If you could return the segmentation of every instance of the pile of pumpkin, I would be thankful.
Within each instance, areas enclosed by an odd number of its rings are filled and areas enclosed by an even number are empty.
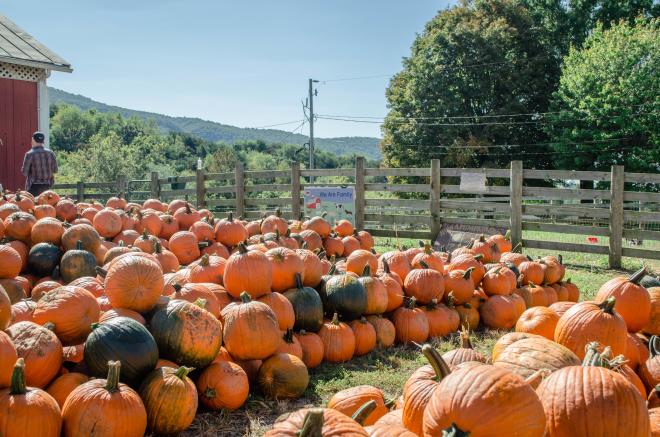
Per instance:
[[[0,390],[0,417],[0,434],[43,435],[76,434],[112,435],[173,434],[190,426],[200,402],[207,409],[236,409],[245,403],[251,387],[274,399],[301,397],[309,381],[308,370],[324,361],[336,363],[397,343],[420,342],[457,331],[461,325],[474,328],[479,325],[532,332],[549,317],[578,301],[579,290],[569,281],[561,282],[565,271],[560,259],[549,257],[535,261],[514,252],[506,236],[483,237],[449,254],[434,251],[428,246],[375,254],[370,233],[355,230],[349,221],[339,221],[333,226],[323,217],[288,222],[278,212],[250,223],[230,216],[219,221],[206,209],[197,210],[183,199],[165,203],[152,198],[139,205],[114,196],[105,203],[76,203],[49,190],[35,199],[27,193],[6,194],[0,198],[0,328]],[[107,410],[127,420],[107,420]]]
[[[421,345],[421,351],[429,363],[413,372],[402,387],[402,395],[395,401],[387,401],[382,391],[375,386],[363,385],[340,391],[329,400],[326,408],[306,408],[281,416],[267,433],[267,437],[355,436],[392,437],[517,436],[521,437],[566,436],[660,437],[660,336],[660,286],[646,288],[638,283],[644,274],[643,269],[631,276],[614,278],[601,287],[594,301],[567,304],[553,309],[533,307],[525,311],[514,331],[500,336],[488,357],[473,349],[468,331],[464,328],[460,334],[461,346],[441,355],[429,344]],[[651,285],[660,285],[655,278],[646,278]]]

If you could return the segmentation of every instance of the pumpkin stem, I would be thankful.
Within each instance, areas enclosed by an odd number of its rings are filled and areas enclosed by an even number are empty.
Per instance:
[[[521,253],[522,245],[522,243],[518,243],[517,245],[513,247],[511,252],[514,253]]]
[[[452,372],[449,367],[437,350],[427,343],[423,345],[421,351],[432,367],[435,373],[436,377],[436,381],[439,382],[444,378]]]
[[[290,328],[288,328],[285,332],[283,336],[283,340],[288,344],[290,344],[294,343],[293,332],[294,331]]]
[[[477,254],[473,256],[474,259],[478,261],[481,261],[482,257],[483,259],[483,254]]]
[[[205,267],[209,265],[209,256],[208,254],[204,254],[201,258],[199,262],[199,265]]]
[[[100,324],[101,323],[95,322],[90,325],[92,331],[98,328]]]
[[[191,214],[192,212],[191,208],[190,207],[190,203],[186,202],[186,206],[185,204],[186,210],[186,214]]]
[[[248,303],[252,301],[252,299],[250,295],[247,291],[243,291],[240,295],[241,302],[244,303]]]
[[[383,269],[384,273],[388,274],[390,273],[390,269],[389,264],[385,259],[382,259],[382,261]]]
[[[473,349],[473,344],[472,346],[469,333],[469,329],[466,329],[464,325],[459,335],[460,336],[461,344],[461,348],[469,349]]]
[[[176,293],[177,292],[181,291],[182,287],[179,283],[175,283],[171,285],[174,289]]]
[[[14,366],[13,372],[11,377],[10,388],[10,395],[23,395],[27,392],[26,388],[26,384],[24,371],[25,367],[25,363],[23,358],[19,358],[16,362]]]
[[[194,368],[184,366],[180,366],[176,371],[175,374],[179,379],[184,380],[185,378]]]
[[[634,284],[639,284],[639,281],[645,276],[647,272],[646,270],[646,266],[643,265],[640,270],[634,273],[629,277],[628,281]]]
[[[463,279],[470,279],[472,273],[474,269],[474,267],[469,267],[465,272],[463,276]]]
[[[412,309],[411,310],[416,308],[416,299],[415,297],[411,297],[406,305],[408,309]]]
[[[660,337],[659,337],[655,335],[649,339],[648,347],[651,357],[656,357],[654,356],[660,355]]]
[[[478,240],[480,242],[484,242],[486,241],[485,236],[484,234],[481,234]]]
[[[426,253],[428,255],[432,254],[433,252],[431,245],[427,243],[427,244],[424,245],[424,253]]]
[[[322,431],[324,420],[324,409],[311,409],[306,415],[304,419],[302,427],[298,434],[298,437],[316,437],[322,435]]]
[[[332,263],[328,272],[328,275],[331,276],[335,274],[336,272],[336,263],[334,259],[334,254],[330,262]]]
[[[362,277],[370,277],[371,275],[371,269],[369,264],[367,263],[364,268],[362,273]]]
[[[366,402],[352,415],[352,419],[361,425],[363,425],[368,416],[374,411],[377,406],[376,401],[372,399],[371,401]]]
[[[281,212],[280,208],[277,208],[275,211],[275,216],[280,217],[282,216],[282,212]]]
[[[76,244],[76,250],[83,250],[83,242],[80,240],[78,240]]]
[[[611,296],[604,301],[598,305],[601,309],[602,311],[607,313],[609,314],[613,314],[615,305],[616,304],[616,300],[615,298]]]
[[[120,375],[121,361],[108,361],[108,372],[107,379],[105,387],[107,391],[112,392],[118,390],[119,381]]]
[[[562,254],[558,254],[557,259],[560,265],[563,265],[563,258]]]
[[[450,308],[454,308],[455,306],[455,296],[453,292],[454,291],[450,292],[449,292],[447,296],[447,306]]]
[[[444,430],[443,429],[442,437],[469,437],[469,432],[466,432],[462,430],[454,423],[452,423],[450,427]]]
[[[54,332],[55,328],[55,324],[52,322],[47,322],[42,325],[42,326],[47,329],[53,332]]]
[[[162,252],[162,246],[159,240],[155,241],[154,242],[154,253],[157,254],[161,254]]]
[[[419,263],[423,269],[428,269],[429,267],[427,263],[425,261],[421,260],[420,259]]]
[[[108,271],[102,268],[97,266],[95,269],[97,274],[98,275],[103,278],[105,278],[108,272]]]
[[[238,249],[239,253],[244,254],[245,254],[249,251],[248,250],[244,243],[242,242],[241,241],[238,245]]]
[[[334,325],[339,325],[339,321],[338,314],[336,311],[333,315],[333,317],[331,323]]]
[[[534,387],[539,385],[545,377],[546,378],[550,374],[550,370],[546,369],[539,369],[525,379],[525,383],[526,382]]]
[[[418,245],[420,248],[424,248],[425,244],[425,242],[421,240],[418,240]]]
[[[506,241],[510,241],[511,234],[511,230],[510,229],[506,231],[504,236],[503,236]]]

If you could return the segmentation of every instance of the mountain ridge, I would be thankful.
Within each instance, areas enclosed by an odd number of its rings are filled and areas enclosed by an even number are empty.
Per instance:
[[[242,141],[261,140],[271,143],[282,143],[304,145],[308,140],[308,136],[275,129],[242,128],[193,117],[178,117],[145,111],[136,110],[105,104],[84,96],[49,87],[50,103],[64,103],[76,106],[83,110],[94,109],[101,112],[117,112],[126,117],[135,116],[147,120],[153,119],[157,125],[164,133],[171,132],[181,132],[188,133],[209,141],[231,143]],[[316,148],[340,155],[360,155],[370,159],[381,159],[380,139],[371,137],[338,137],[334,138],[315,138]]]

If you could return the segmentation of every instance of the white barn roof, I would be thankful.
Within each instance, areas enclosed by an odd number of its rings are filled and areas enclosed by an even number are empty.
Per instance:
[[[8,63],[59,71],[72,72],[71,64],[59,56],[46,47],[6,17],[0,14],[0,62]]]

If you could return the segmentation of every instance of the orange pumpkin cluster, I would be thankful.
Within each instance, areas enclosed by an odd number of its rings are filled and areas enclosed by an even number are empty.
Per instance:
[[[501,359],[516,360],[515,344],[529,339],[557,369],[585,356],[584,348],[595,341],[607,346],[613,357],[622,352],[639,366],[631,366],[630,379],[638,369],[648,389],[660,375],[651,357],[647,362],[643,341],[631,334],[641,330],[653,333],[658,299],[637,284],[639,277],[616,279],[603,286],[596,302],[575,304],[580,294],[570,280],[562,282],[565,271],[560,259],[548,257],[535,261],[514,252],[506,236],[482,237],[451,253],[435,252],[429,245],[377,254],[372,236],[342,219],[333,225],[323,217],[289,221],[278,212],[250,222],[229,215],[218,221],[209,210],[194,208],[188,201],[150,199],[140,204],[116,196],[105,202],[76,203],[49,190],[36,198],[22,192],[0,197],[0,434],[9,436],[8,429],[23,429],[31,435],[110,435],[175,434],[190,426],[200,403],[207,409],[237,409],[245,403],[251,388],[257,388],[266,396],[277,399],[301,397],[309,382],[308,370],[324,362],[338,363],[397,343],[424,343],[428,338],[445,336],[463,327],[461,348],[442,357],[446,369],[433,360],[431,367],[418,371],[420,380],[436,386],[443,375],[459,371],[465,362],[485,363],[488,359],[472,349],[467,329],[481,325],[501,329],[516,328],[516,341],[501,348]],[[349,394],[330,403],[344,414],[311,411],[313,420],[347,426],[346,413],[370,427],[390,414],[378,389],[357,390],[359,401],[368,400],[366,408]],[[409,397],[419,399],[406,408],[405,388],[400,425],[419,435],[426,432],[426,401],[439,413],[447,407],[440,398],[433,402],[428,387]],[[507,375],[516,366],[494,363],[498,373],[484,370],[482,391],[497,380],[513,391],[526,387]],[[444,421],[434,417],[429,436],[446,429]],[[107,421],[107,411],[113,410],[129,420]],[[49,420],[30,421],[37,408]],[[530,394],[524,393],[517,402],[532,405]],[[296,415],[292,429],[307,416]],[[520,375],[538,381],[537,372]],[[541,340],[557,345],[539,348]],[[534,419],[537,412],[520,409]]]

